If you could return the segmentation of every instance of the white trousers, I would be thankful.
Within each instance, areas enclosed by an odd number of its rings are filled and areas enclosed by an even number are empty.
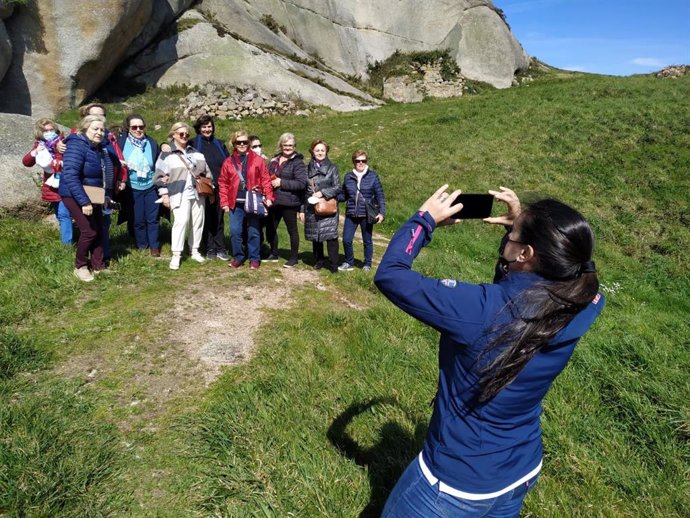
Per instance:
[[[196,253],[201,243],[205,212],[204,207],[204,198],[191,199],[182,197],[180,207],[172,209],[173,221],[171,236],[171,250],[174,255],[179,255],[183,252],[186,230],[189,225],[189,235],[188,242],[191,253]]]

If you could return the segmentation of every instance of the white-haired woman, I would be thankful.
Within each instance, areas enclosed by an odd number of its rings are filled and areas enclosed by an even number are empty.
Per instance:
[[[86,282],[94,280],[92,272],[98,272],[105,269],[102,241],[103,227],[102,200],[92,201],[86,193],[85,187],[98,187],[104,189],[113,182],[113,164],[109,155],[104,148],[105,118],[98,115],[88,115],[79,122],[77,132],[68,136],[65,140],[67,146],[63,159],[63,170],[59,186],[59,194],[79,229],[80,233],[77,245],[74,275],[79,279]]]
[[[285,221],[290,240],[290,254],[288,260],[283,266],[287,268],[293,267],[298,263],[299,243],[299,237],[297,225],[297,217],[304,199],[308,181],[307,169],[302,156],[295,148],[296,144],[294,135],[290,133],[284,133],[279,137],[277,153],[270,162],[268,168],[275,197],[275,202],[269,211],[269,220],[267,228],[267,237],[272,251],[266,261],[278,261],[278,242],[277,229],[281,219]]]
[[[162,153],[156,163],[154,182],[158,188],[164,206],[170,208],[173,216],[173,225],[171,235],[171,246],[172,256],[169,267],[174,270],[179,269],[186,235],[189,228],[188,242],[192,260],[201,263],[206,261],[199,251],[203,230],[205,213],[204,208],[205,200],[197,193],[196,184],[199,177],[211,177],[211,173],[203,155],[189,145],[190,128],[186,123],[178,122],[173,124],[168,134],[172,144],[170,153]]]

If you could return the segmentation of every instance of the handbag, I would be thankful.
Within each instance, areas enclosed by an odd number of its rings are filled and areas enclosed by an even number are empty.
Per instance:
[[[267,209],[264,203],[264,196],[262,193],[255,191],[247,191],[244,206],[245,213],[255,215],[261,217],[267,216]]]
[[[365,202],[365,206],[366,216],[367,223],[372,225],[377,223],[377,217],[379,213],[379,208],[371,202],[366,199],[361,192],[357,185],[357,191]]]
[[[324,198],[319,198],[317,203],[313,206],[315,214],[322,216],[329,216],[337,214],[337,200],[334,198],[327,200]],[[316,192],[315,182],[311,180],[312,191]]]
[[[337,214],[337,202],[335,198],[328,199],[320,198],[318,202],[314,206],[314,211],[317,215],[324,216],[329,216]]]
[[[372,225],[377,223],[377,217],[379,213],[378,208],[374,204],[370,202],[365,200],[365,207],[366,213],[367,223]]]
[[[206,197],[210,197],[214,195],[214,187],[213,182],[209,177],[197,176],[195,180],[196,189],[199,196]]]
[[[102,187],[97,187],[93,186],[83,185],[83,188],[90,201],[92,204],[103,205],[105,202],[105,189]]]

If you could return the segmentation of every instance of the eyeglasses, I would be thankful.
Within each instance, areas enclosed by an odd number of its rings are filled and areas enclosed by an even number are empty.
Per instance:
[[[239,141],[239,140],[235,142],[236,147],[237,146],[246,146],[250,143],[247,141]]]
[[[517,243],[516,244],[526,245],[527,243],[520,241],[515,240],[509,238],[508,237],[507,242]]]
[[[143,130],[145,129],[145,125],[131,125],[129,128],[132,130]]]
[[[185,132],[180,132],[176,133],[179,137],[184,138],[185,138],[189,137],[189,133]]]
[[[251,149],[256,149],[261,148],[261,144],[255,144],[257,145],[253,145],[252,144]]]
[[[354,162],[355,164],[360,163],[366,164],[367,163],[367,159],[358,159],[354,160]]]

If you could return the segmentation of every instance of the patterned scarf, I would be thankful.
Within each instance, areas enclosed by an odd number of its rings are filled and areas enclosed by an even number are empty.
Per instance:
[[[139,149],[143,152],[146,146],[147,141],[145,137],[143,137],[140,139],[134,137],[130,134],[128,134],[127,138],[131,145]]]

